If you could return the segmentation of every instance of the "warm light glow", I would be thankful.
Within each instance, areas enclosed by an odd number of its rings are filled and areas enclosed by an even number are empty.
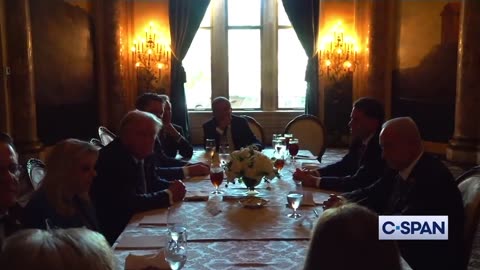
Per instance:
[[[328,30],[322,32],[319,38],[319,43],[318,47],[319,53],[319,58],[322,63],[324,63],[320,71],[322,75],[327,75],[330,79],[337,80],[354,71],[357,64],[357,54],[359,53],[360,49],[355,36],[351,31],[346,31],[346,30],[341,20],[337,20],[326,24]]]
[[[171,53],[167,38],[159,33],[158,29],[155,28],[156,24],[151,20],[144,29],[143,33],[139,34],[137,38],[133,41],[133,45],[131,49],[133,59],[136,67],[143,67],[149,71],[152,75],[157,76],[160,80],[161,76],[161,70],[169,67]]]

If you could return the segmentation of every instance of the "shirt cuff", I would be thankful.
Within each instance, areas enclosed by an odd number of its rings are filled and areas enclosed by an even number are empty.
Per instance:
[[[189,176],[189,171],[187,166],[183,166],[185,167],[182,167],[182,171],[183,171],[184,178],[188,178]]]
[[[165,192],[168,194],[169,200],[170,205],[173,205],[174,204],[173,200],[173,196],[171,191],[169,189],[165,189]]]

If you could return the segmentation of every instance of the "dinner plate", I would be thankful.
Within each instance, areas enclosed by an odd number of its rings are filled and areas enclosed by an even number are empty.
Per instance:
[[[239,200],[239,202],[243,207],[248,208],[260,208],[267,204],[270,201],[261,198],[255,197],[249,197]]]

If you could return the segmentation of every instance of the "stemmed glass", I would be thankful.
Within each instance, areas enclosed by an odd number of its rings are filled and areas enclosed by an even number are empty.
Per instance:
[[[229,162],[230,156],[230,149],[228,144],[221,144],[219,147],[219,157],[221,165],[224,166]]]
[[[289,145],[288,150],[290,154],[292,157],[294,164],[295,162],[295,158],[299,151],[299,142],[297,138],[291,138],[289,142]]]
[[[184,265],[187,259],[187,223],[187,218],[185,214],[182,210],[180,205],[174,205],[168,208],[167,224],[168,226],[167,244],[165,250],[165,259],[169,264],[171,269],[176,270],[181,269]]]
[[[274,150],[274,155],[276,152],[276,148],[275,146],[278,139],[278,138],[282,137],[282,134],[273,134],[272,137],[272,147]]]
[[[293,209],[293,213],[286,215],[291,218],[296,218],[294,219],[301,217],[301,215],[297,213],[297,209],[300,205],[303,199],[303,194],[302,192],[297,190],[298,191],[292,191],[287,194],[287,200],[289,204]]]
[[[185,264],[187,260],[187,243],[186,230],[180,230],[178,231],[169,231],[169,234],[167,238],[167,244],[165,250],[165,259],[169,265],[172,270],[178,270],[182,268]]]
[[[213,164],[213,162],[210,168],[210,179],[215,188],[215,191],[211,192],[213,194],[221,194],[224,193],[218,190],[218,189],[222,182],[223,182],[224,174],[223,168],[218,164]]]
[[[216,148],[216,144],[215,139],[208,139],[207,137],[206,141],[205,146],[207,156],[211,159],[210,160],[212,159],[215,153]]]

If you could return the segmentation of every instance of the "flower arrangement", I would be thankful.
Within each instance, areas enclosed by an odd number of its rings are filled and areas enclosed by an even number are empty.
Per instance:
[[[235,179],[237,178],[242,181],[248,186],[250,185],[245,182],[246,179],[252,180],[256,180],[255,185],[259,183],[262,178],[268,179],[272,179],[279,174],[278,173],[273,166],[272,160],[259,151],[255,151],[253,147],[249,147],[239,150],[235,151],[230,154],[230,160],[227,164],[225,170],[228,182],[235,183]]]

